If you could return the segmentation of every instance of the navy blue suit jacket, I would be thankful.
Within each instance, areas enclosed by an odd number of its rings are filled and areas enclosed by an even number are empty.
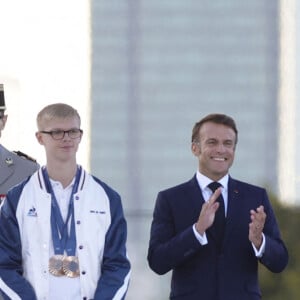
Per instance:
[[[190,181],[171,188],[158,193],[153,216],[148,253],[148,260],[150,268],[158,274],[164,274],[172,270],[171,288],[170,299],[191,300],[256,300],[261,299],[261,293],[258,281],[258,260],[272,272],[280,272],[286,267],[288,260],[288,252],[281,238],[278,226],[265,189],[229,178],[228,187],[228,205],[225,234],[221,254],[217,249],[213,233],[209,228],[206,232],[208,243],[202,246],[195,237],[192,227],[198,219],[204,200],[195,175]],[[260,259],[256,257],[251,243],[248,238],[250,218],[250,210],[255,209],[262,204],[267,216],[263,232],[266,239],[266,245],[264,254]]]

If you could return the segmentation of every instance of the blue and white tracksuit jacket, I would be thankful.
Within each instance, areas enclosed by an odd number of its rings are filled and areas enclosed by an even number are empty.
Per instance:
[[[4,299],[51,300],[48,295],[49,285],[49,276],[53,276],[48,272],[49,252],[52,241],[50,220],[51,208],[51,195],[47,193],[41,168],[28,179],[9,191],[1,209],[0,216],[0,288]],[[76,249],[80,264],[80,274],[81,296],[82,300],[101,300],[124,299],[128,288],[130,273],[130,263],[127,257],[126,249],[127,227],[123,212],[120,196],[103,182],[82,170],[78,190],[74,195],[74,211],[76,234],[77,249]]]

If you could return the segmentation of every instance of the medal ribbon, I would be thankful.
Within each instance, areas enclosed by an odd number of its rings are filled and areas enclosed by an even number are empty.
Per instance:
[[[64,255],[65,250],[68,256],[75,256],[76,246],[75,223],[74,217],[74,213],[73,196],[77,191],[79,183],[81,172],[81,167],[78,167],[76,174],[75,180],[70,197],[68,211],[66,220],[64,223],[59,206],[50,182],[49,176],[45,167],[42,169],[43,175],[45,181],[47,192],[51,193],[51,227],[54,250],[55,255]],[[68,235],[68,225],[71,218],[70,232]]]

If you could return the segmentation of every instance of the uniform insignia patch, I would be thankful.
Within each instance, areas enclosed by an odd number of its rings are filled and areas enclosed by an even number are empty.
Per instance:
[[[8,165],[12,165],[13,163],[13,159],[9,157],[5,159],[6,164]]]

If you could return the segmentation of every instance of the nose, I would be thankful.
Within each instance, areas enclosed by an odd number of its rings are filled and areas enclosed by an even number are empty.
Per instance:
[[[69,135],[69,132],[68,131],[64,131],[63,141],[64,140],[70,140],[71,139]]]
[[[218,143],[218,145],[216,147],[217,152],[219,153],[223,153],[225,151],[225,147],[223,143]]]

